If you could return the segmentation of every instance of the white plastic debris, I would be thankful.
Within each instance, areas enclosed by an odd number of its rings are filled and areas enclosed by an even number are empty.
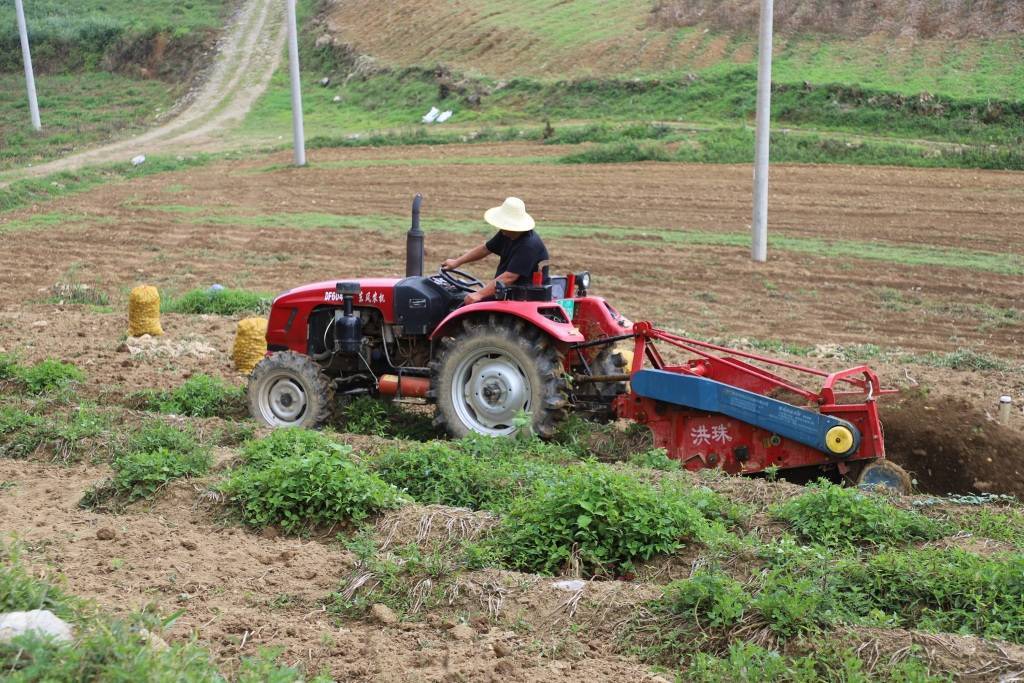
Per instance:
[[[574,580],[567,580],[557,581],[552,584],[553,588],[569,592],[580,592],[586,587],[587,582],[583,580],[578,579]]]
[[[70,642],[73,638],[71,626],[48,610],[33,610],[25,612],[13,612],[0,615],[0,642],[7,642],[14,638],[30,632],[34,632],[42,636],[47,636],[58,642]]]
[[[425,124],[429,124],[434,122],[439,116],[441,112],[438,108],[432,107],[428,113],[422,117],[422,122]]]
[[[330,79],[329,77],[325,77],[320,80],[320,85],[323,87],[327,87],[330,83]]]
[[[341,102],[342,99],[340,95],[337,95],[333,97],[332,101],[335,103]]]
[[[132,158],[130,163],[134,166],[138,166],[142,164],[146,161],[146,157],[140,154]]]
[[[443,123],[450,119],[453,115],[453,111],[448,110],[438,115],[435,121],[437,123]]]

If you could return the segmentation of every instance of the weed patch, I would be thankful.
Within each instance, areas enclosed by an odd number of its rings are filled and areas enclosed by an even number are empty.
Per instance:
[[[789,522],[797,533],[805,540],[830,547],[850,547],[863,544],[882,545],[904,544],[924,540],[932,540],[942,535],[944,530],[938,523],[918,513],[901,510],[879,498],[856,489],[844,488],[824,481],[808,486],[807,492],[775,508],[773,514],[779,519]]]
[[[112,463],[113,476],[88,490],[80,502],[81,507],[100,509],[118,510],[135,501],[154,497],[168,483],[179,478],[203,476],[213,463],[209,449],[200,443],[190,428],[171,425],[155,420],[147,423],[137,432],[131,435]]]
[[[477,510],[506,511],[516,497],[529,492],[539,480],[558,477],[559,468],[551,460],[572,456],[539,440],[520,443],[512,439],[496,439],[474,435],[456,442],[437,441],[392,447],[370,460],[370,465],[381,478],[404,490],[419,503],[440,504]]]
[[[341,428],[350,433],[370,435],[392,438],[402,438],[423,441],[443,436],[434,426],[430,414],[413,412],[394,402],[387,402],[366,396],[353,399],[342,410]]]
[[[12,458],[25,458],[44,448],[51,452],[54,461],[65,465],[79,461],[87,453],[105,452],[109,447],[107,432],[109,425],[106,416],[89,407],[80,406],[66,416],[58,415],[47,416],[32,414],[10,406],[0,407],[0,455]]]
[[[200,374],[190,378],[177,388],[169,392],[143,392],[140,396],[143,407],[163,413],[196,417],[231,417],[245,414],[245,396],[244,389],[230,385],[221,379]]]
[[[47,359],[30,366],[22,365],[12,356],[8,354],[0,354],[0,380],[10,381],[29,394],[38,395],[61,392],[86,379],[86,374],[73,364],[64,362],[54,359]]]
[[[222,491],[239,506],[244,520],[252,526],[280,525],[286,532],[297,533],[315,526],[357,523],[378,512],[396,507],[406,500],[398,490],[353,460],[351,448],[331,442],[319,441],[303,430],[279,430],[285,436],[278,436],[272,444],[259,445],[255,442],[243,449],[248,464],[236,470],[221,487]]]
[[[490,542],[505,565],[514,569],[545,574],[567,571],[587,575],[621,576],[632,572],[636,563],[678,550],[684,539],[695,537],[706,521],[699,513],[670,492],[662,491],[631,476],[617,472],[604,465],[590,464],[567,468],[559,478],[539,481],[534,491],[514,501]]]
[[[265,314],[270,310],[271,296],[242,290],[226,289],[217,290],[205,289],[196,289],[177,297],[169,298],[163,301],[161,307],[162,311],[168,313],[195,314],[206,314],[232,316],[244,313],[252,313]]]

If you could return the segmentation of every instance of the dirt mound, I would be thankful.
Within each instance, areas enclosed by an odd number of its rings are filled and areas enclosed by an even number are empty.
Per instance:
[[[775,10],[775,29],[784,34],[817,33],[860,38],[875,33],[914,38],[976,38],[1024,32],[1024,3],[1020,0],[982,0],[974,2],[963,0],[941,0],[934,2],[919,0],[832,0],[823,3],[817,0],[793,0],[776,5]],[[747,32],[756,31],[761,5],[757,0],[659,0],[653,11],[653,24],[662,27],[705,25],[717,30]]]
[[[1024,498],[1024,436],[993,421],[983,412],[964,399],[915,396],[889,407],[882,414],[888,457],[912,473],[923,492],[935,494],[960,493],[990,493],[1009,494]]]

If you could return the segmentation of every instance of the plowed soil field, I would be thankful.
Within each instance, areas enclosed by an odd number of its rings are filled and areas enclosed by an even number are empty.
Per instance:
[[[1024,404],[1024,240],[1018,231],[1024,211],[1024,176],[1006,173],[794,166],[777,166],[773,175],[771,261],[751,264],[747,243],[751,178],[749,167],[654,164],[574,166],[555,163],[565,150],[550,146],[509,144],[313,151],[309,169],[291,169],[284,153],[113,184],[6,215],[0,222],[0,347],[27,362],[53,356],[77,363],[88,375],[81,397],[114,407],[138,389],[172,389],[193,373],[207,373],[243,383],[228,361],[235,319],[217,316],[164,315],[165,343],[186,353],[135,356],[123,348],[128,290],[139,283],[156,284],[166,297],[215,283],[273,294],[311,280],[402,274],[408,205],[415,192],[423,192],[428,268],[488,237],[481,213],[513,193],[526,199],[559,271],[590,270],[595,290],[634,320],[647,319],[698,337],[724,340],[830,369],[866,361],[905,396],[891,401],[890,455],[911,469],[925,492],[1021,492],[1024,418],[1017,410],[1006,428],[989,420],[1002,393]],[[694,558],[673,558],[651,581],[595,583],[578,607],[543,577],[488,571],[467,573],[460,598],[438,613],[396,624],[386,619],[339,622],[325,611],[324,596],[350,578],[355,558],[328,539],[293,539],[247,532],[206,507],[204,481],[177,482],[159,497],[116,517],[76,507],[82,492],[111,471],[106,465],[61,466],[40,460],[0,461],[0,527],[29,543],[32,565],[64,573],[70,589],[117,613],[154,603],[165,612],[184,610],[168,639],[198,638],[229,671],[260,645],[280,645],[284,662],[344,680],[664,681],[634,659],[617,655],[606,632],[669,579],[688,575]],[[918,643],[936,671],[1017,672],[1024,657],[1018,649],[950,635],[946,642],[914,632],[852,633],[853,646],[905,649]],[[797,494],[800,488],[758,480],[717,480],[714,487],[762,505]],[[61,304],[50,290],[57,283],[83,283],[110,296],[109,307]],[[418,529],[442,512],[415,509],[386,529]],[[571,620],[589,620],[585,639],[565,636]],[[126,424],[140,418],[126,409]]]

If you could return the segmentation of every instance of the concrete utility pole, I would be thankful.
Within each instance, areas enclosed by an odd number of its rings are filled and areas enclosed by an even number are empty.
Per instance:
[[[759,45],[759,61],[757,107],[756,154],[754,176],[753,232],[752,259],[757,262],[767,262],[767,252],[768,183],[769,179],[770,129],[773,37],[773,8],[774,0],[762,0]]]
[[[288,41],[293,121],[294,159],[295,166],[306,166],[306,159],[304,141],[304,131],[297,36],[296,0],[287,0]]]
[[[23,4],[23,0],[15,0],[16,13],[19,30],[27,87],[32,127],[37,131],[41,131],[41,124],[39,112],[32,64]]]

